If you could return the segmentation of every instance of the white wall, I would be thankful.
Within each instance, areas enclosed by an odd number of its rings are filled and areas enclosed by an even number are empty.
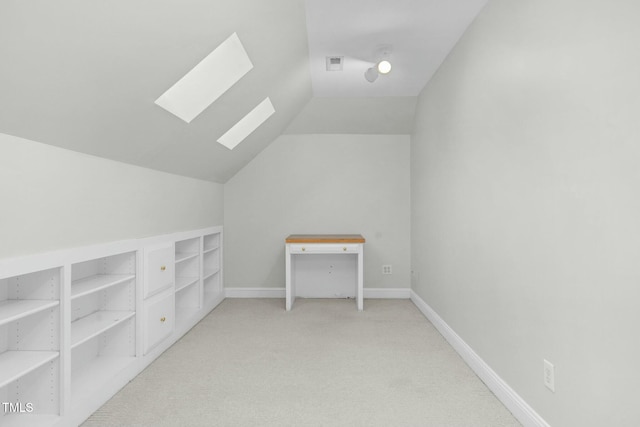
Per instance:
[[[136,238],[223,224],[223,185],[169,174],[83,154],[7,135],[0,133],[0,258],[48,251],[57,249],[131,238]]]
[[[640,266],[640,51],[636,43],[640,40],[640,2],[633,0],[600,1],[556,0],[523,1],[491,0],[420,96],[411,150],[413,288],[481,357],[553,427],[640,426],[640,339]],[[556,365],[556,393],[543,387],[543,357]]]
[[[229,181],[225,185],[225,287],[285,287],[284,239],[290,234],[336,233],[359,233],[365,237],[365,287],[375,288],[410,287],[409,266],[409,137],[382,135],[286,135],[278,138]],[[382,276],[382,264],[393,264],[393,274]]]

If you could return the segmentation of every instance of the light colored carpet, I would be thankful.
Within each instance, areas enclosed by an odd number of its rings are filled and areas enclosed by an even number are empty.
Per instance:
[[[368,426],[508,427],[520,425],[409,300],[365,300],[365,311],[357,312],[354,300],[297,299],[292,312],[285,312],[283,299],[227,299],[202,321],[86,421],[83,427],[104,426]]]

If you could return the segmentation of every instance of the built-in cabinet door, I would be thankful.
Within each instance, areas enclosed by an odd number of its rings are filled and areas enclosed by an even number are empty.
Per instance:
[[[173,333],[175,325],[175,296],[173,290],[168,291],[153,297],[144,302],[144,323],[145,335],[144,344],[144,354],[146,354],[159,343]]]
[[[175,279],[174,265],[175,263],[175,253],[173,244],[165,244],[166,245],[145,248],[144,299],[168,287],[173,287]]]

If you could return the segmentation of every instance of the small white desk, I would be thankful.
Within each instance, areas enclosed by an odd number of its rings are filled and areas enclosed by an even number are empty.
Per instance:
[[[286,275],[286,310],[290,312],[296,297],[294,274],[293,270],[294,266],[292,259],[292,255],[317,254],[336,254],[357,255],[357,279],[356,290],[357,310],[363,311],[363,250],[365,239],[360,235],[291,235],[286,238],[285,251]]]

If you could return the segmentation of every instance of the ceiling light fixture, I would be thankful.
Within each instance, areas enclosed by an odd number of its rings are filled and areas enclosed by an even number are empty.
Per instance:
[[[366,80],[372,83],[377,79],[380,74],[385,75],[390,72],[392,67],[390,62],[387,60],[382,60],[375,65],[375,67],[371,67],[365,71],[365,76]]]
[[[372,67],[368,69],[367,69],[364,75],[365,75],[366,80],[372,83],[378,78],[379,74],[379,73],[376,68]]]
[[[377,80],[377,79],[380,74],[385,75],[391,72],[392,66],[389,58],[391,51],[391,46],[380,46],[374,53],[374,57],[376,58],[376,62],[374,66],[369,68],[365,72],[365,79],[371,83]]]

